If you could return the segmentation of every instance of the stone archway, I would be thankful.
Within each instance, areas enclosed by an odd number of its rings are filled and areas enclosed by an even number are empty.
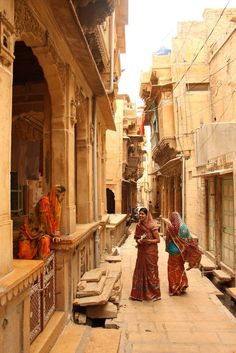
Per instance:
[[[15,4],[15,17],[16,41],[20,40],[24,41],[27,46],[32,48],[33,53],[37,58],[42,69],[47,83],[51,102],[51,126],[52,142],[52,184],[60,182],[60,183],[65,184],[67,180],[59,180],[57,176],[57,170],[63,170],[64,161],[62,161],[61,154],[56,147],[54,148],[53,144],[57,143],[57,139],[61,139],[61,135],[58,138],[59,130],[64,130],[66,125],[65,118],[65,93],[66,71],[66,65],[58,54],[49,36],[47,31],[37,20],[34,16],[30,8],[25,1],[17,1]],[[56,130],[58,134],[54,134]]]
[[[50,137],[51,149],[50,161],[51,167],[51,185],[56,184],[63,184],[66,188],[67,192],[62,213],[62,233],[69,234],[75,230],[75,206],[71,200],[73,200],[72,196],[69,197],[69,192],[74,193],[68,179],[69,169],[75,167],[70,164],[70,168],[69,165],[69,140],[71,133],[71,125],[68,121],[70,113],[70,108],[66,103],[66,94],[67,88],[66,84],[69,70],[68,66],[59,54],[50,35],[44,26],[39,22],[28,4],[24,0],[15,2],[15,17],[16,41],[20,40],[24,41],[27,46],[31,47],[33,52],[36,57],[43,71],[45,79],[47,83],[49,94],[49,108],[47,112],[50,118],[50,128],[47,132],[47,138]]]

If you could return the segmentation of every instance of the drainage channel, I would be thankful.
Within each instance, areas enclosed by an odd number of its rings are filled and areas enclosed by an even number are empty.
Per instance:
[[[206,275],[205,275],[214,285],[222,294],[223,295],[217,295],[218,298],[221,302],[231,313],[235,318],[236,316],[236,302],[226,291],[227,286],[219,282],[215,279],[213,275],[209,274],[208,274]]]

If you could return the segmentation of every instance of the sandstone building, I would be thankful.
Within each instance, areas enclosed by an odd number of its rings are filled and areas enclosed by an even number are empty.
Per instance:
[[[137,181],[143,176],[143,156],[145,152],[143,148],[143,142],[142,119],[138,116],[138,112],[135,105],[130,100],[129,96],[121,94],[117,96],[116,103],[117,110],[115,116],[116,132],[108,131],[106,142],[110,149],[107,149],[106,168],[107,200],[107,207],[108,213],[122,213],[124,214],[131,213],[131,210],[137,206]]]
[[[236,79],[234,53],[236,29],[235,21],[236,9],[215,10],[205,9],[202,22],[183,22],[178,25],[177,37],[173,38],[171,50],[161,50],[153,55],[153,59],[151,71],[143,74],[141,81],[140,95],[145,100],[145,123],[151,126],[152,157],[156,165],[151,172],[155,177],[155,202],[159,205],[164,227],[172,210],[179,211],[191,230],[193,236],[197,237],[200,245],[210,259],[214,261],[216,267],[226,271],[234,284],[236,275],[236,258],[235,207],[236,203],[235,172],[235,156],[236,151],[235,134],[235,107],[236,103],[235,90]]]
[[[74,1],[44,0],[40,1],[24,0],[1,0],[0,5],[0,133],[1,159],[0,184],[2,195],[0,210],[0,319],[3,324],[0,329],[1,352],[47,352],[70,317],[77,283],[84,272],[98,265],[104,252],[109,250],[111,246],[107,224],[105,172],[106,130],[115,130],[114,116],[117,84],[120,74],[120,53],[125,51],[124,27],[127,23],[128,7],[127,0],[113,1]],[[17,260],[17,238],[23,215],[29,214],[42,194],[47,193],[53,184],[63,184],[66,188],[66,196],[63,204],[61,229],[62,239],[60,243],[55,245],[51,255],[46,261],[38,260]]]

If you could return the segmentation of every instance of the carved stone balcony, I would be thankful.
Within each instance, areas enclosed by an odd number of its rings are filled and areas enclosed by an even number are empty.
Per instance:
[[[176,150],[176,141],[175,137],[165,137],[167,138],[163,138],[160,142],[153,150],[153,159],[160,167],[162,166],[170,160],[176,157],[176,155],[180,152]]]
[[[93,28],[98,25],[100,25],[105,21],[106,17],[110,16],[113,12],[115,7],[116,1],[114,0],[77,0],[77,12],[82,26],[88,28]]]

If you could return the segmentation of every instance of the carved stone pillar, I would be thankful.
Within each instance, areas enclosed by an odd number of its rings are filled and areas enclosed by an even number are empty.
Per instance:
[[[43,183],[43,192],[45,193],[49,192],[51,183],[51,103],[49,93],[47,89],[45,89],[44,100],[44,116],[43,137],[43,176],[44,174]]]
[[[12,267],[13,250],[12,231],[12,224],[10,210],[10,182],[11,150],[11,136],[12,114],[12,88],[13,54],[13,26],[10,20],[13,20],[13,1],[9,0],[4,9],[1,1],[0,6],[0,84],[0,104],[1,108],[0,119],[0,143],[1,157],[0,180],[1,195],[0,210],[0,277],[11,271]]]
[[[76,168],[77,191],[76,204],[76,219],[77,223],[88,223],[92,221],[93,215],[93,205],[92,182],[92,155],[93,133],[93,127],[91,121],[91,114],[88,103],[88,98],[82,98],[81,96],[80,118],[77,124],[76,133],[76,144],[75,148]]]

